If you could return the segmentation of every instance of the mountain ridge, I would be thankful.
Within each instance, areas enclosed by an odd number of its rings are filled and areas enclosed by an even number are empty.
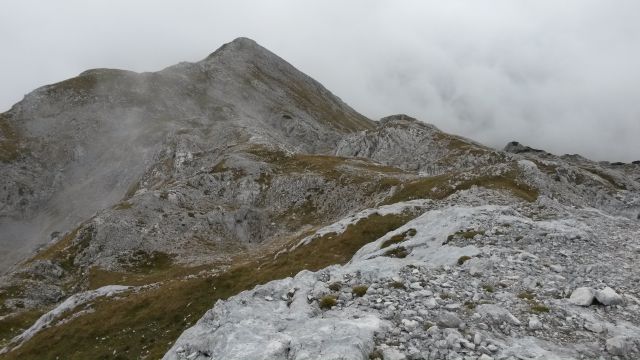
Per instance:
[[[245,356],[268,359],[313,358],[322,354],[351,359],[417,357],[446,358],[452,351],[478,360],[518,353],[518,336],[533,336],[532,344],[556,355],[565,354],[552,335],[560,330],[573,357],[585,340],[609,346],[605,333],[581,333],[583,324],[557,325],[553,317],[582,316],[563,299],[580,285],[601,291],[605,284],[622,293],[629,308],[609,307],[610,314],[590,323],[628,333],[630,340],[619,340],[633,353],[634,331],[615,325],[616,320],[635,321],[640,317],[632,304],[640,294],[625,284],[621,271],[631,271],[640,212],[640,166],[599,163],[575,156],[559,156],[512,145],[498,151],[399,113],[374,122],[354,111],[323,86],[248,38],[237,38],[196,63],[181,63],[150,74],[107,69],[90,69],[71,79],[39,88],[0,117],[0,177],[6,185],[0,189],[0,231],[5,249],[25,245],[10,257],[23,260],[0,278],[0,336],[3,358],[199,358]],[[356,349],[323,332],[313,335],[318,326],[343,327],[344,337],[358,339]],[[517,325],[538,309],[535,319],[550,330]],[[370,286],[369,296],[352,295],[351,287]],[[246,330],[236,329],[239,314],[249,315]],[[600,283],[581,276],[591,265]],[[238,340],[225,349],[218,340],[230,337]],[[491,318],[507,318],[509,331]],[[253,340],[257,353],[242,353]],[[46,244],[34,253],[27,244]],[[530,304],[517,296],[530,291]],[[357,317],[368,319],[362,332]],[[266,311],[252,314],[251,305]]]

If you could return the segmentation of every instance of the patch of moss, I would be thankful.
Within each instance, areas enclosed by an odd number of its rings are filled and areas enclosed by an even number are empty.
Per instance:
[[[0,114],[0,162],[11,162],[15,160],[19,157],[20,151],[19,149],[20,145],[20,139],[18,133],[14,127],[10,125],[9,121],[4,114]]]
[[[471,258],[472,257],[464,255],[466,256],[462,256],[457,260],[457,264],[458,266],[462,266],[465,262],[471,259]]]

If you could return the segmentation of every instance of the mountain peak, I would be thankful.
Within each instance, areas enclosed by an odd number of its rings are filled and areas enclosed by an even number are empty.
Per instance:
[[[251,55],[268,54],[272,56],[277,56],[253,40],[249,38],[243,37],[239,37],[229,42],[224,44],[208,56],[205,61],[216,59],[223,55],[228,55],[251,54]]]

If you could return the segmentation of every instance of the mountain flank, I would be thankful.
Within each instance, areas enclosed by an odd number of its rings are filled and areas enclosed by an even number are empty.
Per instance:
[[[400,113],[373,121],[355,111],[320,84],[250,39],[238,38],[196,63],[181,63],[150,74],[111,69],[90,69],[73,78],[37,89],[0,116],[0,269],[0,358],[7,359],[446,359],[631,359],[640,355],[640,275],[635,265],[640,254],[640,164],[594,162],[578,155],[559,156],[512,142],[499,151]]]

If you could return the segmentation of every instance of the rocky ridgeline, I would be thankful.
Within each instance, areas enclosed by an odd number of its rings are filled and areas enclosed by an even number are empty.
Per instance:
[[[592,209],[576,209],[548,200],[533,204],[513,204],[509,206],[477,205],[501,202],[501,195],[480,190],[471,190],[457,195],[400,228],[361,249],[347,265],[330,267],[315,273],[303,272],[292,278],[276,281],[218,303],[192,328],[186,331],[164,359],[494,359],[634,359],[640,356],[640,294],[636,285],[640,275],[635,265],[640,249],[639,239],[640,223],[625,218],[613,217]],[[382,245],[398,234],[404,234],[402,240],[391,245]]]

